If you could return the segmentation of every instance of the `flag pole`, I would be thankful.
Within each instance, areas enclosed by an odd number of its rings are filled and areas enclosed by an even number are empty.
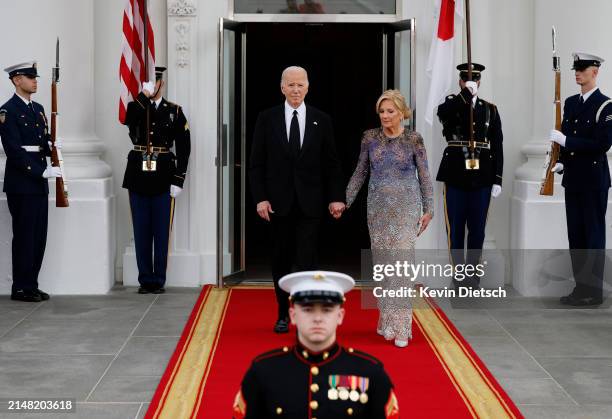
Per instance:
[[[479,169],[479,165],[475,156],[474,122],[474,109],[471,102],[470,104],[469,121],[469,146],[470,152],[469,159],[466,163],[466,169],[471,170]],[[470,0],[466,0],[466,29],[467,39],[468,81],[473,81],[472,66],[471,41],[471,32],[470,9]]]
[[[143,0],[144,8],[144,51],[145,77],[147,82],[149,82],[149,62],[148,31],[149,22],[148,13],[148,4],[147,0]],[[151,151],[150,124],[150,108],[149,103],[147,103],[146,110],[146,137],[147,141],[146,152],[146,171],[152,171],[151,158]]]

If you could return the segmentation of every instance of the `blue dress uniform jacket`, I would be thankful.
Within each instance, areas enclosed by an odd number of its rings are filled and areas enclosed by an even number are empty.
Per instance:
[[[32,101],[33,110],[29,109],[23,100],[15,94],[10,100],[0,107],[0,135],[7,159],[3,191],[10,194],[48,195],[48,180],[42,177],[43,173],[47,166],[46,156],[51,154],[48,143],[50,139],[47,122],[43,106]],[[30,152],[23,148],[24,146],[39,147],[38,151]]]
[[[441,181],[453,186],[464,189],[475,189],[495,184],[502,185],[503,165],[503,136],[500,116],[496,106],[478,97],[474,109],[474,136],[476,141],[488,144],[488,148],[480,148],[480,170],[466,170],[465,165],[465,149],[456,142],[467,142],[469,138],[469,115],[472,96],[468,89],[464,88],[458,95],[448,95],[444,103],[438,106],[437,114],[443,126],[443,135],[449,144],[445,149],[436,180]]]
[[[123,187],[131,191],[147,195],[154,195],[169,191],[171,184],[182,188],[185,179],[190,151],[190,135],[189,126],[181,107],[162,98],[157,109],[145,95],[141,92],[136,99],[128,104],[125,123],[129,128],[129,134],[133,144],[137,146],[147,146],[146,123],[146,107],[150,106],[150,139],[153,147],[164,147],[169,151],[156,153],[157,171],[142,171],[142,165],[144,152],[137,150],[130,151],[123,183]],[[175,146],[176,155],[168,150]]]
[[[603,108],[598,121],[596,121],[597,114],[602,104],[609,99],[598,89],[591,94],[584,104],[579,103],[580,95],[575,95],[566,99],[564,106],[564,115],[561,131],[567,136],[565,147],[561,147],[560,161],[564,166],[562,185],[567,189],[608,189],[611,184],[608,162],[606,153],[612,145],[612,104],[608,104]]]
[[[13,278],[12,293],[38,290],[38,277],[44,257],[48,223],[48,180],[42,176],[47,164],[46,156],[51,155],[48,143],[50,139],[44,108],[34,101],[30,109],[21,98],[15,94],[9,101],[0,107],[0,135],[7,158],[4,185],[4,191],[7,195],[7,201],[12,220],[13,237],[12,242],[12,272]]]
[[[302,419],[310,418],[325,419],[356,418],[378,419],[399,418],[399,410],[392,384],[380,361],[365,353],[334,344],[329,350],[318,353],[311,353],[298,343],[292,347],[286,347],[262,354],[255,359],[244,377],[240,390],[236,396],[233,411],[233,419],[266,419],[279,418]]]

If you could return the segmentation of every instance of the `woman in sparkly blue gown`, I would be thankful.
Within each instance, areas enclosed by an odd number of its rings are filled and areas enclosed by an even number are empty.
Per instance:
[[[383,93],[377,102],[376,107],[381,123],[381,127],[365,131],[361,141],[361,150],[357,166],[347,187],[347,209],[353,203],[368,174],[370,175],[367,202],[367,219],[374,264],[383,263],[394,263],[398,255],[402,255],[402,259],[414,264],[414,248],[416,239],[426,228],[433,216],[433,189],[427,161],[426,152],[422,137],[418,132],[404,129],[403,120],[411,117],[411,111],[408,107],[402,94],[397,90],[388,90]],[[379,298],[377,302],[380,313],[377,332],[400,347],[405,347],[412,336],[412,307],[408,298]],[[383,289],[399,289],[412,286],[410,279],[405,277],[386,277],[383,284]]]

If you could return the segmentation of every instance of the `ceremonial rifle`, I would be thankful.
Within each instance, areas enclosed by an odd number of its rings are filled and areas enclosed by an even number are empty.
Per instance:
[[[59,72],[60,68],[59,63],[59,37],[56,44],[56,64],[52,71],[51,102],[51,163],[53,167],[59,167],[61,170],[61,176],[56,178],[56,207],[69,207],[68,196],[68,189],[65,181],[63,159],[60,150],[55,146],[57,135],[57,118],[58,114],[57,95],[57,85],[59,82]]]
[[[540,194],[549,196],[553,195],[554,187],[554,175],[556,174],[551,171],[558,161],[560,152],[560,144],[551,141],[544,166],[545,171],[542,176]],[[556,52],[556,31],[554,25],[552,28],[553,54],[553,69],[555,76],[555,98],[554,102],[555,108],[555,129],[561,131],[561,121],[562,117],[561,110],[561,102],[560,97],[561,83],[560,60]]]

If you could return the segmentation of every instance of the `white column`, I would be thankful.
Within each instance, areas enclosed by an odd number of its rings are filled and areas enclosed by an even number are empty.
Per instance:
[[[0,20],[4,33],[20,33],[19,39],[14,42],[7,42],[3,49],[1,67],[32,59],[37,60],[40,76],[38,93],[32,98],[43,105],[49,117],[51,69],[55,62],[55,49],[56,37],[60,37],[60,83],[58,87],[58,136],[63,139],[63,151],[70,206],[66,208],[55,208],[55,182],[50,182],[48,239],[43,267],[39,277],[40,288],[55,294],[91,294],[108,292],[114,282],[114,197],[110,167],[100,159],[105,146],[94,133],[94,61],[93,0],[58,0],[51,2],[15,2],[4,4]],[[1,194],[0,202],[0,293],[10,292],[12,269],[10,260],[12,232],[5,194]],[[3,103],[14,91],[12,84],[2,76],[0,95]],[[0,156],[0,178],[4,178],[5,160],[3,152]],[[27,32],[22,28],[37,28]]]

